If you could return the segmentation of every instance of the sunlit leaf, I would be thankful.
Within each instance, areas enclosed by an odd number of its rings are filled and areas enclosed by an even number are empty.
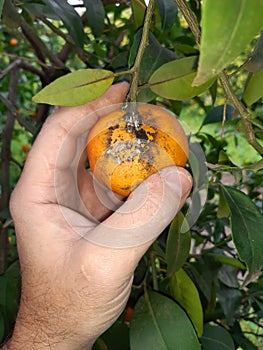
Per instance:
[[[239,255],[240,260],[244,262],[249,270],[249,274],[246,281],[248,281],[258,274],[261,270],[263,266],[263,256],[262,252],[263,242],[263,236],[260,228],[263,227],[263,217],[258,208],[250,198],[246,194],[242,192],[227,186],[223,186],[222,188],[231,212],[231,225],[233,241]]]
[[[141,297],[136,305],[132,316],[130,328],[130,342],[131,350],[143,350],[147,349],[156,350],[179,350],[183,349],[192,350],[201,350],[194,328],[184,311],[171,299],[161,294],[154,292],[149,292],[146,296]]]
[[[263,9],[263,0],[231,0],[231,4],[228,0],[212,1],[214,0],[207,0],[202,3],[202,9],[200,54],[200,58],[198,68],[198,73],[193,84],[197,87],[215,76],[232,62],[246,47],[256,34],[258,34],[263,27],[262,15]]]
[[[219,201],[218,205],[217,216],[219,219],[222,218],[229,217],[230,215],[230,210],[223,192],[221,186],[219,189]]]
[[[186,311],[194,326],[199,337],[202,335],[203,329],[203,312],[199,294],[195,285],[191,279],[186,272],[182,268],[175,273],[173,275],[170,279],[170,283],[171,293],[174,298],[182,307]]]
[[[135,0],[131,0],[131,6],[133,15],[133,19],[135,24],[136,29],[142,26],[143,24],[145,15],[146,7],[144,0],[139,0],[141,1]]]
[[[95,0],[97,1],[91,0],[83,0],[84,4],[86,8],[86,14],[88,21],[88,22],[95,37],[97,37],[101,35],[103,31],[104,27],[104,25],[105,13],[103,4],[101,0]]]
[[[197,87],[192,86],[193,81],[196,75],[196,68],[197,56],[191,56],[184,58],[175,60],[167,63],[163,65],[154,72],[151,77],[149,81],[151,90],[158,95],[169,99],[182,100],[188,99],[201,94],[208,89],[214,83],[214,79],[209,81],[204,84]]]
[[[246,105],[250,106],[263,96],[263,69],[262,69],[256,73],[253,74],[249,80],[243,95],[243,99]]]
[[[167,272],[167,276],[172,276],[175,272],[179,270],[188,258],[191,242],[191,235],[189,230],[186,232],[182,233],[181,228],[184,218],[183,213],[178,213],[171,223],[168,234],[166,248]]]
[[[106,70],[94,69],[87,69],[85,70],[79,70],[68,74],[59,78],[47,86],[34,96],[33,101],[37,103],[45,103],[53,105],[66,106],[74,106],[82,104],[95,99],[102,95],[109,87],[113,83],[114,76],[112,72]]]

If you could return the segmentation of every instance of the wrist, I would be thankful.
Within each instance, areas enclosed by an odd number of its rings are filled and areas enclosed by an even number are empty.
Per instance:
[[[33,314],[25,314],[20,308],[12,336],[0,350],[19,350],[23,349],[42,350],[91,350],[95,340],[88,340],[85,336],[85,340],[81,344],[80,336],[75,335],[70,332],[64,331],[57,327],[56,329],[48,327],[45,321],[43,323]],[[51,320],[52,316],[50,316]]]

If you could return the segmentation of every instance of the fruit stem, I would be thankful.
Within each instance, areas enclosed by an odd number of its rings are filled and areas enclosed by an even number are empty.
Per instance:
[[[153,15],[155,0],[150,0],[146,11],[143,28],[142,35],[136,58],[133,66],[131,70],[132,76],[131,86],[127,97],[128,102],[136,102],[137,100],[138,89],[139,79],[139,74],[141,62],[144,52],[148,44],[148,38],[152,15]]]

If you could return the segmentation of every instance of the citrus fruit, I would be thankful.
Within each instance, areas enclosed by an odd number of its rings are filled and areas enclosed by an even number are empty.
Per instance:
[[[132,113],[127,110],[118,109],[101,118],[94,126],[89,133],[87,141],[87,152],[90,168],[97,179],[113,191],[124,196],[128,196],[142,181],[152,174],[164,167],[173,165],[182,166],[186,165],[188,154],[188,144],[186,136],[183,129],[174,115],[167,110],[158,106],[147,104],[141,104],[136,107],[136,117],[137,123],[133,125],[128,124]]]
[[[13,37],[14,38],[10,38],[9,44],[11,45],[9,46],[16,46],[18,44],[18,40],[17,39]]]

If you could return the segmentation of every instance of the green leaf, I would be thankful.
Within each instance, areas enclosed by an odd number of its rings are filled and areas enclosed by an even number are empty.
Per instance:
[[[217,217],[220,219],[221,218],[229,217],[230,215],[230,210],[228,205],[221,187],[219,187],[219,201],[217,213]]]
[[[86,17],[87,15],[88,22],[95,37],[99,37],[102,34],[104,27],[105,12],[103,4],[101,0],[95,0],[97,1],[91,0],[83,0],[84,4],[86,8]]]
[[[18,261],[16,261],[9,266],[5,274],[6,276],[6,313],[7,319],[9,324],[12,324],[15,320],[18,309],[20,297],[20,266]]]
[[[242,295],[241,291],[237,288],[230,288],[226,286],[221,283],[220,288],[217,292],[217,297],[219,301],[225,315],[226,320],[229,325],[232,325],[234,321],[235,314],[237,313],[241,303]]]
[[[82,22],[80,17],[76,11],[75,10],[73,6],[69,5],[67,1],[65,0],[42,0],[43,2],[51,7],[56,15],[59,17],[64,24],[67,29],[70,36],[74,42],[77,46],[81,47],[83,46],[84,36],[84,32]]]
[[[240,259],[245,263],[249,271],[249,275],[247,277],[247,282],[257,275],[261,270],[263,266],[263,256],[262,252],[263,240],[263,236],[260,228],[263,227],[263,217],[255,204],[247,195],[242,192],[227,186],[222,186],[223,191],[231,212],[231,221],[232,237]]]
[[[237,345],[243,350],[259,350],[258,347],[253,344],[249,339],[245,337],[243,332],[240,326],[240,324],[236,321],[233,327],[232,328],[232,335]],[[242,320],[241,321],[242,323]]]
[[[47,2],[46,4],[42,2],[37,3],[29,2],[24,2],[22,5],[23,10],[27,11],[31,18],[34,18],[40,16],[44,16],[50,19],[56,20],[58,21],[61,19],[60,18],[56,13],[52,6],[50,6]]]
[[[219,1],[207,0],[202,3],[201,35],[200,50],[200,57],[197,75],[193,83],[194,86],[198,86],[214,77],[226,67],[243,51],[253,38],[263,27],[262,15],[263,9],[263,0],[230,0],[221,0]]]
[[[209,81],[202,85],[197,87],[192,86],[193,81],[196,75],[196,68],[197,56],[191,56],[184,58],[178,59],[167,63],[163,65],[154,72],[151,77],[149,81],[151,90],[155,93],[165,98],[179,100],[183,100],[188,99],[201,94],[205,91],[214,83],[214,79]]]
[[[235,350],[235,346],[233,340],[231,336],[223,327],[219,326],[212,325],[206,324],[204,328],[204,333],[201,339],[202,349],[205,350]]]
[[[0,0],[0,19],[2,17],[2,13],[4,2],[4,0]]]
[[[218,255],[213,253],[210,253],[206,255],[213,257],[214,260],[223,264],[226,265],[232,266],[242,270],[246,270],[246,268],[244,264],[243,264],[238,260],[234,258],[222,255]]]
[[[191,228],[197,220],[201,213],[205,205],[208,191],[208,182],[209,182],[205,156],[202,148],[198,142],[190,142],[189,147],[189,153],[188,160],[191,170],[192,174],[194,174],[194,182],[190,198],[191,202],[190,201],[188,209],[185,214],[185,218],[182,224],[181,231],[183,233],[189,230],[190,226]]]
[[[113,73],[109,71],[100,69],[88,69],[84,70],[79,70],[68,74],[57,79],[43,89],[33,97],[33,101],[37,103],[45,103],[53,105],[66,106],[74,106],[86,103],[99,97],[109,88],[113,81],[114,77]]]
[[[8,27],[17,29],[19,26],[21,21],[21,17],[17,11],[12,1],[10,0],[5,0],[3,4],[2,15],[2,22]]]
[[[203,312],[199,294],[195,285],[190,278],[186,272],[182,269],[179,269],[170,279],[170,283],[171,293],[173,297],[187,313],[192,322],[194,326],[198,336],[201,337],[203,330]]]
[[[262,97],[263,97],[263,69],[261,69],[261,70],[251,76],[246,87],[243,95],[243,99],[246,105],[249,106],[256,102],[256,101]]]
[[[228,104],[227,103],[226,108],[224,105],[220,105],[212,108],[210,110],[207,114],[202,124],[202,126],[213,123],[218,123],[218,122],[222,123],[224,118],[224,107],[225,109],[225,121],[227,121],[231,120],[235,111],[235,108],[232,106]]]
[[[167,239],[166,249],[167,271],[167,276],[170,277],[183,266],[188,257],[191,243],[191,234],[189,230],[186,232],[182,233],[181,228],[184,218],[183,214],[180,211],[173,220],[170,226]]]
[[[4,315],[2,310],[3,308],[1,304],[0,307],[0,343],[2,344],[5,339],[4,340],[5,336],[5,324]]]
[[[156,350],[183,350],[199,350],[201,349],[193,327],[185,312],[171,299],[161,294],[154,292],[148,292],[145,296],[141,297],[135,307],[132,317],[130,327],[130,342],[131,350],[143,350],[147,349]]]
[[[252,53],[249,58],[247,63],[244,66],[244,68],[248,71],[253,73],[257,72],[263,68],[263,32],[261,32],[261,34],[258,40]]]
[[[17,261],[10,265],[4,274],[0,276],[0,310],[3,316],[5,323],[8,327],[14,323],[18,309],[19,302],[20,296],[20,272],[19,265],[18,261]]]
[[[198,289],[209,303],[211,302],[211,298],[213,298],[214,280],[218,272],[220,265],[214,261],[215,260],[207,255],[204,255],[196,261],[191,263],[186,266],[186,270],[188,274],[191,278]]]
[[[156,1],[161,19],[163,29],[167,29],[171,28],[174,24],[176,20],[177,14],[177,8],[176,4],[174,0],[158,0]]]
[[[176,53],[163,47],[150,31],[148,39],[148,44],[146,48],[140,65],[139,80],[139,84],[142,85],[148,82],[150,77],[155,70],[163,64],[168,62],[177,58]],[[138,49],[141,40],[142,32],[142,28],[135,34],[133,43],[130,52],[129,62],[129,66],[133,66],[137,55]],[[138,100],[146,102],[156,97],[150,89],[140,89],[139,92]],[[149,66],[149,61],[151,63]]]
[[[224,265],[219,269],[218,274],[218,280],[224,285],[230,288],[238,288],[240,287],[238,279],[238,269],[232,266],[226,265]]]
[[[131,6],[133,15],[133,19],[135,26],[136,29],[142,26],[144,22],[144,20],[146,8],[145,2],[143,0],[141,1],[135,0],[131,0]]]
[[[122,321],[117,320],[106,332],[101,335],[99,340],[97,340],[97,341],[92,348],[92,350],[110,349],[119,350],[130,350],[129,343],[129,329],[126,323],[120,322]],[[100,347],[99,348],[100,342],[102,340],[105,347],[106,348]]]

